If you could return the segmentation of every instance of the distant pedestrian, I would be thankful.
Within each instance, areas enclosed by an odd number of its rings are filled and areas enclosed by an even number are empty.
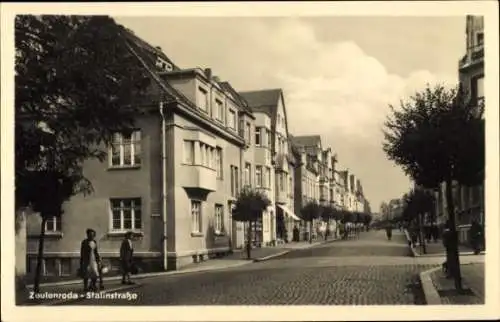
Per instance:
[[[471,245],[474,251],[474,254],[478,255],[481,251],[482,230],[482,229],[480,224],[478,223],[476,219],[475,218],[472,222],[471,227],[469,233],[470,233],[470,237]]]
[[[123,241],[120,248],[120,257],[122,272],[122,284],[135,284],[131,280],[130,276],[133,270],[133,251],[132,236],[132,232],[127,232]]]
[[[80,264],[79,275],[83,278],[84,288],[84,292],[90,291],[97,291],[97,280],[100,276],[100,256],[98,250],[97,242],[95,240],[96,234],[95,230],[91,229],[87,229],[86,232],[87,238],[81,242],[80,259]],[[88,282],[90,278],[90,288]]]
[[[389,241],[392,239],[392,232],[393,228],[392,225],[387,225],[386,228],[386,235]]]

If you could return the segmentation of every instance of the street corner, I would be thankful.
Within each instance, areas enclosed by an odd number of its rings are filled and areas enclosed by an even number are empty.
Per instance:
[[[432,274],[437,271],[441,269],[440,267],[434,267],[419,274],[420,281],[424,295],[425,299],[426,305],[438,305],[442,304],[440,296],[432,280]]]

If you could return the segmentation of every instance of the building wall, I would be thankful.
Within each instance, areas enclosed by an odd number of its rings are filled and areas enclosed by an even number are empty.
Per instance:
[[[205,258],[212,253],[225,252],[230,249],[229,235],[231,234],[232,224],[229,220],[231,203],[235,198],[231,194],[230,167],[235,166],[241,169],[241,161],[240,148],[227,140],[205,131],[189,120],[179,115],[174,115],[174,122],[168,130],[173,138],[172,146],[178,151],[184,152],[174,154],[173,163],[175,171],[175,181],[170,186],[173,191],[172,195],[175,200],[173,211],[169,213],[169,221],[173,221],[175,226],[174,239],[175,237],[174,251],[168,253],[169,260],[175,261],[178,266]],[[186,165],[183,144],[185,139],[191,140],[196,139],[212,147],[222,149],[223,170],[222,178],[217,178],[215,161],[210,167],[198,165]],[[198,234],[193,227],[191,215],[191,200],[201,200],[201,230]],[[224,236],[216,236],[214,229],[215,215],[215,205],[222,205],[224,227],[226,231]],[[187,189],[197,182],[200,182],[200,186],[213,187],[212,192],[200,189]],[[201,164],[200,154],[195,145],[194,164]]]
[[[156,114],[143,116],[136,121],[136,126],[141,132],[141,165],[133,168],[118,168],[110,167],[109,157],[103,162],[96,160],[85,161],[83,173],[92,183],[94,192],[86,197],[82,194],[76,195],[63,205],[64,214],[61,218],[61,230],[57,232],[47,231],[44,249],[47,265],[53,261],[57,262],[56,266],[62,265],[61,260],[74,274],[80,254],[80,243],[85,237],[85,229],[90,228],[96,230],[100,253],[106,259],[116,259],[119,255],[119,248],[125,231],[112,231],[111,221],[110,198],[141,198],[141,213],[142,229],[138,230],[134,240],[135,254],[144,265],[158,267],[162,265],[159,256],[162,250],[163,222],[160,211],[161,191],[161,180],[152,180],[152,178],[161,178],[160,135],[160,117]],[[38,215],[34,214],[27,217],[27,232],[28,236],[27,251],[29,260],[28,267],[32,271],[36,258],[41,219]],[[104,151],[108,149],[103,146]]]
[[[268,136],[271,136],[271,119],[269,115],[265,113],[259,113],[255,112],[255,126],[261,129],[260,146],[255,146],[255,137],[254,140],[254,155],[255,165],[262,166],[263,172],[263,181],[265,186],[259,188],[268,198],[271,204],[268,208],[268,210],[263,212],[263,225],[262,229],[263,233],[263,240],[264,246],[276,239],[276,208],[275,203],[276,195],[275,172],[272,163],[272,153],[270,144],[271,140]],[[267,171],[269,171],[269,175],[267,175]]]

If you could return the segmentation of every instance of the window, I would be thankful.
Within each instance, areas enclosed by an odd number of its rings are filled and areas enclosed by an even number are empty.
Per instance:
[[[50,233],[61,232],[61,217],[57,217],[56,216],[48,218],[45,224],[45,229],[47,233]]]
[[[198,105],[201,110],[205,112],[208,112],[208,109],[210,105],[208,96],[206,90],[200,87],[198,89],[199,96],[198,101]]]
[[[251,125],[248,121],[246,124],[245,131],[245,138],[248,143],[251,144]]]
[[[482,32],[478,32],[476,35],[477,45],[480,46],[478,45],[483,45],[484,41],[484,33]]]
[[[217,146],[215,153],[217,176],[217,178],[221,179],[223,174],[223,166],[222,149],[218,147]]]
[[[246,139],[244,131],[244,122],[243,118],[240,118],[239,123],[239,128],[238,126],[239,131],[239,135],[242,137],[244,137]]]
[[[284,189],[284,175],[285,174],[281,173],[279,175],[279,185],[280,191],[283,191]]]
[[[231,194],[232,196],[236,196],[239,191],[238,180],[238,167],[234,166],[231,166],[230,168],[231,182]]]
[[[267,188],[271,188],[271,169],[268,167],[266,167],[265,170],[266,174],[265,175],[266,180],[265,185]]]
[[[137,130],[120,133],[114,133],[110,149],[110,165],[114,167],[119,167],[136,166],[141,164],[141,147],[140,143],[141,137],[141,132]]]
[[[194,164],[194,141],[184,141],[184,162],[191,165]]]
[[[71,258],[61,258],[60,261],[60,274],[63,276],[67,276],[72,275],[73,271],[72,272]]]
[[[256,127],[255,130],[255,144],[256,146],[260,146],[261,144],[261,128]]]
[[[112,230],[116,231],[135,230],[140,230],[142,227],[142,223],[141,198],[128,198],[126,199],[111,199],[112,225]]]
[[[259,187],[263,187],[264,185],[263,186],[262,170],[262,166],[256,166],[255,170],[256,182],[256,186]]]
[[[292,194],[293,194],[293,181],[291,176],[289,179],[289,193]]]
[[[192,232],[195,233],[201,233],[202,228],[201,225],[201,202],[196,200],[191,200],[191,212]]]
[[[230,127],[232,129],[236,129],[236,114],[234,110],[229,110],[228,127]]]
[[[247,186],[251,185],[251,165],[248,163],[245,164],[244,182],[245,186]]]
[[[222,123],[224,120],[224,108],[223,104],[220,100],[216,99],[215,101],[216,105],[216,114],[217,120],[221,121]]]
[[[55,258],[45,258],[43,261],[44,266],[44,270],[43,271],[45,276],[58,276],[59,274],[59,268],[57,264],[57,262]]]
[[[268,129],[266,129],[267,135],[266,133],[267,137],[267,147],[271,148],[270,147],[272,146],[271,141],[272,143],[271,139],[272,139],[271,135],[271,131]]]
[[[223,206],[219,204],[216,204],[215,207],[215,211],[214,226],[215,232],[219,234],[223,232],[224,231],[223,210]]]
[[[480,77],[475,77],[471,79],[471,91],[472,99],[476,100],[477,103],[480,103],[484,98],[484,76],[478,76]]]

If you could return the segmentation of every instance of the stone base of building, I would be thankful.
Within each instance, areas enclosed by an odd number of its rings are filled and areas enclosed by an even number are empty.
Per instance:
[[[233,251],[228,247],[223,247],[219,248],[201,250],[187,251],[175,253],[169,253],[167,256],[167,265],[169,271],[181,269],[183,267],[216,258],[219,258],[231,253]]]

